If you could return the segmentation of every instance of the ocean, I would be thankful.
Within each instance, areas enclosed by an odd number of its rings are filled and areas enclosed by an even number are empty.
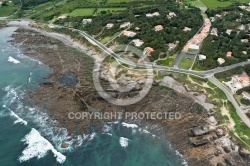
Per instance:
[[[135,124],[130,124],[118,122],[111,122],[103,125],[103,132],[97,132],[93,129],[93,134],[69,135],[66,129],[57,127],[57,121],[52,119],[49,112],[46,107],[40,108],[35,108],[32,100],[27,96],[27,92],[38,86],[41,82],[46,81],[46,75],[51,72],[50,68],[37,60],[32,59],[24,55],[18,44],[14,46],[8,41],[11,40],[11,36],[17,28],[13,27],[0,28],[0,125],[0,166],[13,166],[17,165],[30,166],[52,166],[56,165],[75,166],[153,166],[176,166],[187,165],[185,159],[175,150],[171,146],[168,141],[160,138],[152,133],[148,132],[146,126],[138,126]]]

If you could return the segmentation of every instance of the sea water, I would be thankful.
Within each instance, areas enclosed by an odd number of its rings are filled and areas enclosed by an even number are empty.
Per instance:
[[[160,138],[156,135],[147,131],[144,126],[138,126],[135,124],[131,124],[116,122],[111,122],[103,125],[103,132],[97,132],[92,128],[92,134],[69,135],[66,129],[57,127],[57,123],[46,108],[34,108],[32,101],[27,95],[27,92],[37,87],[42,82],[47,80],[43,79],[51,72],[48,66],[38,61],[25,56],[18,45],[13,45],[8,41],[12,39],[11,36],[17,28],[13,27],[0,28],[0,166],[13,166],[17,165],[32,166],[50,166],[54,165],[79,166],[157,166],[173,166],[186,165],[186,161],[182,157],[176,150],[172,149],[168,141]],[[68,147],[61,147],[64,143]]]

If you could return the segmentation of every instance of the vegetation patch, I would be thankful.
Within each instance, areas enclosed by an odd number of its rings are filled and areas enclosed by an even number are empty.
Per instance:
[[[184,59],[183,57],[178,67],[184,69],[190,69],[192,66],[194,59],[190,58],[188,58],[184,57]]]
[[[174,60],[174,58],[170,58],[172,57],[162,60],[159,60],[157,63],[158,65],[171,66]]]
[[[80,9],[76,9],[69,14],[71,16],[92,16],[94,14],[95,8],[78,8]]]

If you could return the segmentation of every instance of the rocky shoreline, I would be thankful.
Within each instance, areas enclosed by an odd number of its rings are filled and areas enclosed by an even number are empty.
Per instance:
[[[116,112],[121,110],[125,112],[156,111],[167,112],[179,112],[183,116],[178,120],[152,120],[148,119],[142,120],[126,120],[127,123],[131,123],[142,124],[148,126],[148,131],[157,134],[166,139],[171,143],[173,148],[177,150],[187,159],[188,165],[204,166],[215,165],[223,166],[230,165],[238,165],[245,166],[249,165],[249,154],[234,139],[229,136],[229,132],[226,126],[218,124],[213,124],[214,118],[210,118],[214,115],[210,111],[203,108],[202,104],[183,91],[162,88],[157,81],[146,97],[139,102],[128,106],[116,106],[109,103],[101,97],[96,91],[93,85],[92,75],[94,63],[93,59],[70,47],[58,40],[44,35],[35,31],[21,28],[19,28],[13,36],[12,44],[19,43],[25,55],[37,59],[43,63],[48,65],[53,71],[48,77],[49,81],[43,83],[36,89],[29,92],[30,98],[35,101],[37,107],[45,106],[52,114],[52,118],[59,122],[59,127],[65,127],[71,133],[89,133],[89,126],[94,125],[101,130],[103,126],[103,122],[91,119],[84,120],[74,119],[70,120],[68,117],[68,112],[78,112],[96,110],[103,112]],[[172,88],[165,80],[164,85]],[[123,77],[128,78],[125,74]]]

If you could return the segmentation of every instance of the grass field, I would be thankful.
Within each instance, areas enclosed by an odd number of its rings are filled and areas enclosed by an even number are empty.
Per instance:
[[[224,7],[231,5],[234,2],[238,2],[238,0],[227,0],[229,1],[224,0],[224,2],[222,2],[218,0],[185,0],[185,2],[194,6],[199,7],[204,7],[204,5],[209,8],[213,8]],[[244,3],[244,2],[249,3],[250,3],[250,0],[239,0],[239,2]]]
[[[71,16],[90,16],[94,14],[94,12],[95,8],[79,8],[81,9],[76,9],[69,14]]]
[[[122,8],[117,7],[119,8],[98,8],[97,13],[100,14],[100,12],[105,11],[115,12],[119,11],[123,11],[127,9],[128,8],[120,7]]]
[[[108,3],[114,3],[127,2],[131,2],[136,0],[107,0]],[[138,1],[139,0],[137,0],[137,1]]]
[[[201,2],[207,6],[209,8],[210,8],[225,7],[231,5],[232,3],[232,1],[226,1],[222,2],[217,0],[201,0]]]
[[[167,66],[171,66],[174,60],[174,58],[168,58],[164,60],[160,60],[158,63],[161,65]]]
[[[188,58],[184,57],[181,61],[178,67],[184,69],[190,69],[193,63],[194,59],[190,58]]]
[[[11,6],[3,6],[5,7],[0,7],[0,17],[7,16],[11,15],[12,14],[16,11],[17,7]]]
[[[205,5],[199,0],[185,0],[185,2],[192,5],[196,7],[205,7]]]

